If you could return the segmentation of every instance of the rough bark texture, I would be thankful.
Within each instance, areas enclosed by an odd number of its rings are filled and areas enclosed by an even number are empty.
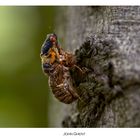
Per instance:
[[[61,37],[65,38],[65,45],[66,49],[72,51],[77,56],[78,64],[81,68],[85,67],[88,69],[85,76],[81,78],[73,78],[75,82],[78,93],[81,97],[84,102],[80,101],[75,102],[70,106],[71,110],[67,111],[64,118],[62,122],[63,127],[140,127],[140,7],[136,7],[131,7],[67,7],[64,16],[65,18],[59,20],[67,20],[66,24],[58,26],[58,29],[65,32],[60,32]],[[60,13],[64,12],[62,10]]]

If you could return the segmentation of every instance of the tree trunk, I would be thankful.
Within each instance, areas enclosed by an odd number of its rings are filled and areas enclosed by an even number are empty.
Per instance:
[[[64,127],[139,127],[140,125],[140,7],[136,7],[69,7],[62,8],[59,12],[59,17],[58,26],[58,33],[60,37],[64,38],[64,45],[66,50],[72,51],[76,55],[79,67],[86,69],[86,75],[82,77],[73,78],[76,84],[76,88],[80,96],[82,101],[78,100],[70,105],[71,109],[65,113],[65,117],[63,118],[62,125]]]

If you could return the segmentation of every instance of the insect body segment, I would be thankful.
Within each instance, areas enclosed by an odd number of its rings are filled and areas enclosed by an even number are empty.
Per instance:
[[[54,70],[53,74],[50,74],[49,79],[49,84],[55,97],[60,101],[64,103],[68,104],[72,102],[78,98],[78,96],[75,89],[74,88],[72,84],[72,80],[70,75],[69,68],[65,67],[66,66],[59,64],[60,65],[55,64],[57,65],[54,69]]]
[[[58,45],[57,36],[54,34],[50,34],[46,36],[48,37],[42,47],[40,57],[41,55],[42,64],[42,68],[45,74],[47,74],[49,77],[49,86],[50,86],[55,97],[60,101],[67,104],[71,103],[77,99],[79,98],[75,88],[74,88],[72,79],[70,74],[70,70],[71,68],[76,66],[76,63],[74,55],[65,51]],[[52,42],[48,45],[47,41]]]
[[[58,45],[57,36],[54,34],[48,34],[46,39],[42,46],[41,51],[41,52],[40,56],[43,57],[45,56],[46,59],[45,60],[46,62],[45,63],[53,64],[57,58],[58,59],[59,59],[59,55],[58,50],[59,46]]]

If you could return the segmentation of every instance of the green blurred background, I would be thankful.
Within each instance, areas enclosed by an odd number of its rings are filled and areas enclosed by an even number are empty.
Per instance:
[[[46,7],[44,6],[40,7],[10,6],[12,7],[4,6],[6,7],[1,6],[0,9],[0,127],[48,127],[48,108],[49,100],[48,93],[49,95],[47,77],[44,76],[42,72],[40,58],[39,53],[40,55],[40,50],[41,46],[45,39],[47,33],[54,32],[56,7]]]

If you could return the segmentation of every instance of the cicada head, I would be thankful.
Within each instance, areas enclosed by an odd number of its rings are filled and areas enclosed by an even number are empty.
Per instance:
[[[53,45],[57,45],[58,43],[57,39],[57,35],[54,33],[50,34],[48,34],[41,48],[41,55],[40,53],[41,56],[45,54],[46,56],[49,50]]]

